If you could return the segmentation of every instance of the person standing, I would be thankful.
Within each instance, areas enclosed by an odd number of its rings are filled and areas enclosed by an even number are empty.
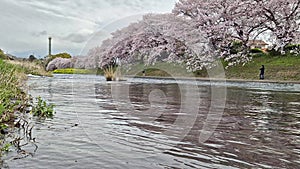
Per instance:
[[[265,68],[263,64],[262,67],[260,69],[260,79],[263,80],[264,78]]]
[[[143,76],[147,75],[146,74],[145,70],[142,71]]]

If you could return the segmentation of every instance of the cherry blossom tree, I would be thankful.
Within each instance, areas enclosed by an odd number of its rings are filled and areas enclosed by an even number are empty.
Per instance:
[[[267,30],[271,35],[271,36],[275,41],[275,47],[281,50],[287,45],[293,43],[297,42],[299,38],[300,11],[299,7],[300,7],[300,0],[288,0],[290,1],[282,0],[256,0],[258,9],[261,13],[260,17],[261,16],[265,21],[263,25],[263,29]]]
[[[103,41],[101,46],[91,49],[88,56],[97,57],[99,60],[99,66],[103,68],[108,65],[115,64],[117,60],[127,64],[139,62],[149,65],[160,61],[169,62],[185,63],[190,71],[197,70],[202,68],[214,60],[213,54],[209,52],[208,42],[203,32],[196,27],[197,25],[193,22],[188,20],[184,17],[176,16],[173,14],[149,14],[144,16],[142,20],[138,22],[130,24],[129,26],[117,31],[113,33],[111,38]]]
[[[198,28],[206,32],[214,47],[221,52],[221,56],[232,63],[248,62],[250,58],[247,52],[249,51],[249,40],[254,39],[259,36],[271,35],[275,41],[277,48],[282,50],[284,46],[290,43],[299,36],[299,0],[293,0],[289,1],[281,0],[180,0],[176,5],[173,11],[174,14],[186,16],[188,18],[197,22]],[[239,53],[235,54],[230,53],[230,50],[234,41],[238,41],[242,43],[242,47]]]
[[[86,56],[76,56],[71,59],[72,64],[73,62],[73,67],[79,69],[94,69],[98,68],[98,63],[97,65],[98,59],[97,55],[93,55],[92,51],[91,53],[90,51],[88,57]]]
[[[73,67],[73,64],[71,59],[67,58],[63,58],[57,57],[59,58],[56,58],[49,62],[46,68],[47,71],[52,71],[58,69],[62,69],[69,68]]]
[[[220,56],[232,62],[246,62],[250,59],[247,57],[249,46],[248,42],[251,37],[255,36],[255,34],[264,21],[259,17],[255,8],[253,1],[241,0],[180,0],[176,5],[173,11],[176,15],[183,15],[187,17],[197,23],[197,28],[205,32],[207,36],[210,40],[213,45],[214,49],[220,51]],[[232,45],[234,41],[238,41],[242,43],[242,47],[239,53],[233,54],[231,52]]]
[[[152,64],[161,61],[185,63],[188,69],[194,71],[210,65],[217,58],[224,58],[231,65],[239,63],[245,63],[252,59],[250,54],[249,56],[250,41],[259,37],[265,37],[270,36],[274,41],[274,48],[282,51],[285,46],[299,39],[299,0],[292,0],[288,1],[282,0],[179,0],[171,14],[149,14],[144,16],[142,20],[132,24],[122,29],[112,33],[112,37],[103,41],[101,45],[90,50],[86,58],[77,59],[75,63],[78,67],[87,68],[104,67],[121,63],[127,64],[137,62],[141,62],[145,64]],[[238,50],[233,51],[234,45],[239,42],[241,45]],[[85,65],[80,63],[85,61]]]

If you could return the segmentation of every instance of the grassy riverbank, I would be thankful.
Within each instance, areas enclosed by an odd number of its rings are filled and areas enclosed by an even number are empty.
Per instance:
[[[265,65],[265,80],[280,81],[300,81],[300,56],[290,56],[292,55],[284,56],[273,56],[265,54],[261,54],[253,57],[253,60],[248,63],[244,65],[238,65],[230,67],[226,69],[224,68],[227,66],[225,62],[223,62],[224,71],[227,79],[255,80],[259,80],[259,70],[261,65]],[[141,64],[136,65],[127,72],[128,75],[132,75],[143,76],[142,70],[145,70],[145,75],[148,76],[166,77],[173,76],[184,76],[185,69],[181,66],[168,63],[158,63],[153,66],[145,66]],[[95,70],[76,69],[71,68],[67,69],[59,69],[52,72],[58,74],[94,74],[103,75],[103,71],[94,69]],[[207,70],[195,71],[194,74],[195,76],[201,78],[208,78]]]
[[[20,75],[27,76],[29,74],[40,76],[52,76],[52,73],[45,70],[43,65],[40,60],[31,61],[25,60],[26,61],[16,60],[5,60],[5,62],[9,64],[14,65],[17,70],[19,77],[20,79]],[[26,80],[26,77],[25,78]]]
[[[53,106],[49,106],[46,102],[41,99],[38,100],[38,104],[36,105],[32,102],[32,98],[25,93],[23,89],[26,86],[24,82],[27,78],[27,74],[31,74],[45,76],[50,76],[51,74],[44,71],[43,67],[37,63],[33,62],[25,61],[12,61],[4,60],[0,59],[0,122],[0,158],[2,153],[9,150],[9,147],[12,146],[12,143],[4,141],[5,135],[9,133],[12,128],[17,127],[21,124],[15,124],[15,119],[18,118],[16,114],[28,113],[28,108],[30,107],[34,110],[33,115],[36,116],[49,116],[53,115]],[[26,127],[28,134],[29,130],[33,128]],[[16,146],[20,149],[19,145]],[[25,124],[24,121],[23,128]]]
[[[95,69],[90,69],[92,70],[86,69],[78,69],[72,68],[68,68],[66,69],[57,69],[52,72],[55,74],[96,74],[97,72],[97,70]]]
[[[300,56],[275,56],[263,55],[259,55],[254,57],[252,61],[244,65],[238,65],[230,67],[226,69],[224,68],[227,66],[226,63],[223,63],[226,79],[231,79],[252,80],[259,80],[259,70],[261,67],[261,65],[265,65],[265,80],[284,81],[300,81]],[[146,76],[170,76],[169,74],[161,70],[155,69],[149,68],[151,69],[146,69]],[[202,70],[194,72],[195,76],[201,78],[208,78],[207,70]],[[177,71],[170,67],[171,72]],[[167,70],[169,68],[164,68]],[[142,75],[141,73],[138,75]]]
[[[6,62],[0,59],[0,90],[1,88],[0,94],[1,98],[0,99],[0,122],[2,127],[12,120],[13,112],[17,109],[23,110],[22,109],[22,107],[17,107],[20,105],[25,105],[27,104],[22,101],[27,100],[26,95],[21,89],[23,85],[22,83],[25,78],[26,75],[22,73],[18,67],[12,64]]]
[[[263,55],[261,56],[254,57],[252,61],[243,66],[242,65],[238,65],[233,67],[228,68],[225,72],[226,74],[226,78],[231,79],[257,80],[259,77],[259,70],[261,66],[261,65],[265,65],[266,70],[265,73],[265,79],[267,80],[286,81],[300,81],[300,56],[276,56],[274,57],[272,56]]]
[[[14,124],[15,114],[16,111],[20,112],[24,112],[26,107],[28,106],[28,100],[29,100],[26,94],[22,91],[21,86],[22,88],[22,79],[23,79],[25,75],[21,74],[22,73],[18,71],[18,67],[14,65],[7,63],[4,61],[0,59],[0,80],[1,78],[0,85],[0,132],[1,130],[0,139],[0,156],[2,155],[2,151],[8,151],[9,143],[5,143],[4,140],[4,135],[8,133],[8,128],[12,128]]]

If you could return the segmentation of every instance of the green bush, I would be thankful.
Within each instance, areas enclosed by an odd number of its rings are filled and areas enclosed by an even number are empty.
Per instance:
[[[52,118],[53,117],[55,112],[54,111],[54,105],[52,104],[47,104],[46,101],[45,101],[40,97],[37,98],[37,103],[36,105],[32,107],[32,111],[31,112],[33,115],[34,116],[49,118]]]
[[[62,58],[72,58],[72,56],[70,54],[66,53],[58,53],[60,54],[52,55],[51,58],[52,60],[59,57]]]
[[[254,49],[250,49],[250,53],[256,54],[263,53],[265,52],[261,49],[259,48],[252,48]]]

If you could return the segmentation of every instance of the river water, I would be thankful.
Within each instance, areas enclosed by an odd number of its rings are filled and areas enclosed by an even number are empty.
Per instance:
[[[245,82],[218,82],[163,79],[132,78],[126,81],[114,82],[106,82],[104,77],[88,75],[56,75],[52,78],[44,77],[31,77],[28,82],[29,92],[32,96],[40,96],[49,102],[55,104],[56,113],[53,119],[40,120],[32,117],[30,123],[33,127],[32,134],[38,147],[33,153],[34,147],[30,144],[23,148],[32,153],[29,157],[17,159],[13,158],[19,154],[12,151],[4,157],[4,168],[164,168],[300,168],[300,84]]]

